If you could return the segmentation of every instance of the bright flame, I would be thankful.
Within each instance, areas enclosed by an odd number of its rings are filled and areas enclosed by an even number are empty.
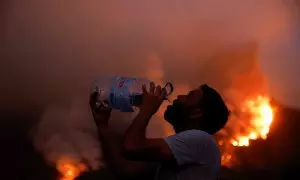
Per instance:
[[[87,170],[87,168],[84,164],[80,163],[76,163],[76,162],[68,158],[62,158],[58,160],[57,165],[57,170],[61,173],[62,177],[58,180],[73,180],[77,177],[83,172]]]
[[[241,104],[240,109],[243,115],[247,116],[242,118],[238,121],[244,121],[248,123],[245,126],[246,131],[243,133],[238,133],[234,134],[232,138],[227,141],[222,141],[224,140],[219,141],[219,145],[225,147],[225,151],[222,155],[222,165],[229,166],[233,163],[231,161],[233,157],[232,149],[229,147],[249,146],[251,140],[262,139],[266,139],[269,132],[270,127],[274,117],[275,109],[271,106],[269,96],[258,96],[251,99],[246,100]],[[228,142],[230,146],[226,146],[226,142]]]
[[[270,100],[268,97],[264,96],[258,96],[257,98],[245,101],[245,102],[242,106],[242,111],[251,115],[250,122],[249,132],[247,134],[243,135],[237,135],[230,143],[234,146],[249,146],[250,142],[248,141],[252,140],[255,140],[259,138],[264,139],[266,139],[269,132],[270,126],[273,120],[274,115],[274,111],[271,105],[270,104]]]

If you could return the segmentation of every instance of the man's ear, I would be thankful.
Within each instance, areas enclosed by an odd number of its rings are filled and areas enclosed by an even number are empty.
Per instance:
[[[203,115],[203,111],[199,108],[194,108],[191,112],[189,117],[192,119],[198,118],[202,116]]]

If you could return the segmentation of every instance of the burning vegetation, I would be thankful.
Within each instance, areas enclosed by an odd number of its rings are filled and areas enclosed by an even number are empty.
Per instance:
[[[270,106],[270,101],[268,97],[264,96],[259,96],[254,99],[248,100],[245,101],[244,105],[242,105],[242,113],[248,113],[252,116],[250,119],[250,125],[248,134],[244,135],[237,135],[234,140],[231,141],[232,145],[235,146],[249,146],[249,140],[254,140],[259,138],[266,139],[273,119],[273,109],[271,105]]]
[[[234,158],[234,149],[243,146],[251,146],[250,141],[260,139],[266,139],[270,129],[270,127],[274,118],[275,108],[271,104],[269,96],[259,95],[254,97],[247,99],[240,105],[238,109],[238,113],[232,116],[229,121],[234,121],[238,120],[242,123],[238,123],[239,126],[231,133],[230,137],[223,138],[218,142],[221,148],[223,153],[222,158],[222,166],[233,166],[235,161],[231,161],[236,158]]]
[[[87,167],[82,163],[77,162],[69,158],[64,157],[64,158],[59,159],[56,166],[57,170],[61,173],[61,178],[60,176],[59,180],[73,180],[77,177],[83,172],[87,170]]]

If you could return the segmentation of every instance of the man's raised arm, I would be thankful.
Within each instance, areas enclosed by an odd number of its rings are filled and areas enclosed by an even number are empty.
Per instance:
[[[105,162],[108,167],[118,179],[147,179],[147,176],[150,180],[155,174],[156,168],[156,164],[152,164],[139,162],[130,161],[126,159],[122,156],[121,147],[121,140],[113,133],[109,130],[108,125],[108,120],[111,113],[111,109],[101,109],[96,106],[96,102],[97,94],[95,93],[90,96],[90,105],[95,123],[96,123],[98,131],[100,141],[101,141],[102,152]]]
[[[173,161],[174,159],[173,155],[167,143],[161,138],[154,139],[150,139],[146,138],[146,129],[148,125],[149,121],[152,116],[158,109],[162,103],[165,98],[166,93],[164,89],[163,91],[160,86],[155,87],[155,85],[151,82],[149,93],[143,85],[143,89],[142,104],[140,107],[140,111],[133,121],[133,122],[127,131],[125,135],[123,146],[123,151],[125,156],[133,160],[142,161],[162,162],[169,161]]]

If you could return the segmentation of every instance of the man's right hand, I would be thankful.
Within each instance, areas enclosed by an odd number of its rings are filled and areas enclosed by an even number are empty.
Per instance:
[[[107,128],[108,124],[108,120],[110,116],[112,108],[106,108],[108,107],[98,106],[97,103],[97,99],[99,95],[99,93],[97,92],[95,92],[90,95],[90,99],[89,102],[90,106],[93,116],[95,122],[98,128]]]

